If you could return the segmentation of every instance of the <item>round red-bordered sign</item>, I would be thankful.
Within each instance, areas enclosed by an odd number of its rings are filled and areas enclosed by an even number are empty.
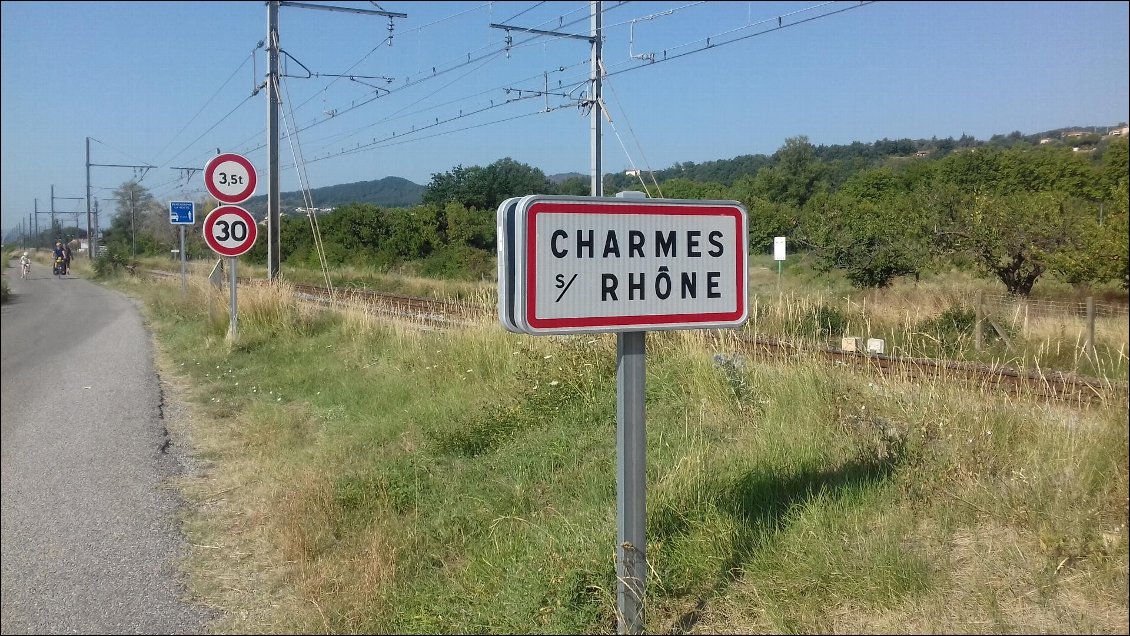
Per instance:
[[[232,205],[219,206],[210,212],[204,221],[202,229],[205,241],[214,251],[222,256],[236,257],[250,250],[254,244],[257,237],[257,225],[251,214],[244,208]]]
[[[226,204],[236,204],[245,201],[252,196],[255,191],[257,182],[256,172],[250,161],[241,155],[230,153],[225,153],[216,156],[209,160],[204,169],[204,178],[206,187],[209,193],[219,201]]]

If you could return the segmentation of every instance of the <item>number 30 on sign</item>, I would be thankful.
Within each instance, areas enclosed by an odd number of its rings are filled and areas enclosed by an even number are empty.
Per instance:
[[[257,225],[251,214],[244,208],[232,205],[219,206],[208,214],[203,224],[203,236],[208,245],[220,256],[236,257],[250,250],[254,244],[257,237]]]

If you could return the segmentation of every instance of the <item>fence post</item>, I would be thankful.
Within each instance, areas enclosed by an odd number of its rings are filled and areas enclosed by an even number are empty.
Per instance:
[[[983,337],[982,327],[983,315],[983,290],[977,291],[976,309],[976,313],[974,329],[974,341],[975,351],[979,353],[982,349]]]
[[[1094,356],[1095,352],[1095,311],[1093,297],[1089,295],[1086,300],[1087,322],[1087,343],[1086,350],[1089,355]]]

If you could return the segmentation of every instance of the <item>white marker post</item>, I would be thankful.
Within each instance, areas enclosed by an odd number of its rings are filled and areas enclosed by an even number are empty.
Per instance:
[[[776,260],[778,265],[778,271],[779,277],[778,282],[780,285],[782,263],[786,258],[786,237],[774,237],[774,260]]]

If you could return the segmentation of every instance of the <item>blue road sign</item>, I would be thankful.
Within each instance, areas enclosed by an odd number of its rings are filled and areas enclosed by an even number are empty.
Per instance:
[[[171,201],[169,204],[170,220],[171,224],[194,225],[194,202],[190,201]]]

